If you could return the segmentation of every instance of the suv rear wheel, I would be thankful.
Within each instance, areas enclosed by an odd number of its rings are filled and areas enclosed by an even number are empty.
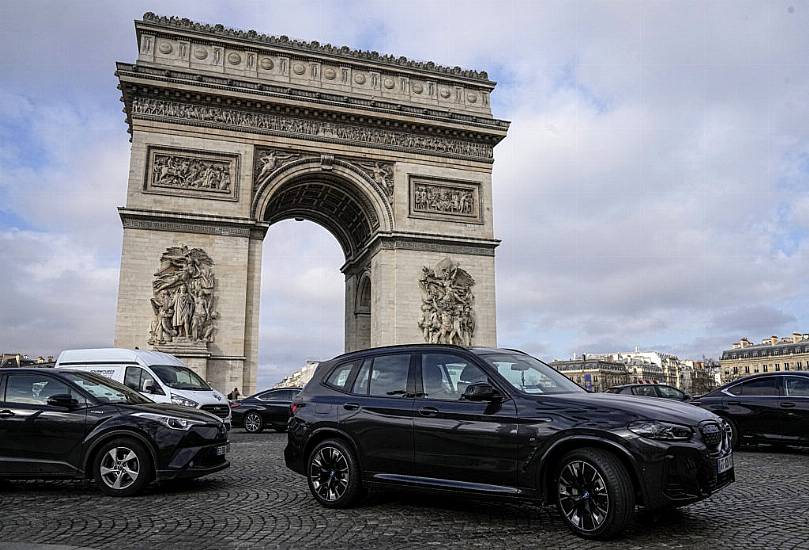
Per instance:
[[[141,492],[151,479],[152,475],[151,459],[146,448],[136,440],[128,438],[116,438],[102,445],[95,458],[93,473],[101,491],[110,496],[131,496]]]
[[[312,450],[307,461],[307,477],[310,490],[313,495],[321,505],[332,508],[345,508],[350,506],[358,500],[362,493],[360,478],[360,471],[357,460],[353,452],[346,443],[337,439],[329,439],[320,443]]]
[[[567,453],[560,462],[552,488],[560,515],[570,529],[580,536],[593,539],[607,539],[617,536],[627,528],[632,520],[635,507],[635,496],[633,483],[624,465],[611,453],[600,449],[584,448]]]

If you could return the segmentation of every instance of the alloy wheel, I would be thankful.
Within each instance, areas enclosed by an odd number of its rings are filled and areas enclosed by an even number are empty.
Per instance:
[[[140,475],[140,461],[136,453],[131,448],[120,446],[111,449],[105,454],[100,463],[99,472],[102,481],[109,487],[116,490],[123,490],[128,488],[134,484]]]
[[[581,460],[575,460],[566,464],[558,477],[558,499],[559,505],[566,519],[575,527],[583,531],[594,531],[602,525],[608,516],[610,507],[610,501],[605,481],[597,469],[587,461]]]
[[[330,502],[334,502],[340,499],[345,493],[349,485],[349,465],[346,457],[337,447],[325,446],[320,448],[311,460],[309,472],[312,487],[319,497]]]
[[[256,413],[249,413],[245,418],[244,422],[245,430],[249,432],[256,432],[260,429],[261,425],[261,417]]]

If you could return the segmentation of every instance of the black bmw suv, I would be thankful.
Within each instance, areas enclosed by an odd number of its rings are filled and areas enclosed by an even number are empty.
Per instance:
[[[557,505],[562,518],[572,530],[583,537],[604,539],[619,535],[631,521],[637,504],[652,509],[681,506],[702,500],[734,480],[733,460],[725,423],[710,412],[688,405],[660,399],[589,393],[541,361],[519,351],[435,345],[405,345],[354,352],[320,364],[313,379],[293,402],[285,456],[287,467],[306,477],[313,497],[326,507],[341,508],[355,503],[367,487],[393,485],[524,499]]]
[[[229,448],[226,428],[221,419],[211,414],[186,407],[154,403],[127,387],[97,374],[59,369],[9,369],[0,373],[0,478],[93,478],[104,493],[114,496],[128,496],[140,492],[150,481],[197,477],[221,470],[229,466],[226,455]]]

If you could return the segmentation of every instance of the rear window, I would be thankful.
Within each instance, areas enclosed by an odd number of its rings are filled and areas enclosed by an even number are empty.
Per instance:
[[[747,381],[736,385],[728,389],[729,394],[740,396],[778,396],[778,389],[777,380],[774,376]]]
[[[345,363],[338,366],[330,373],[326,379],[326,384],[340,390],[345,390],[353,368],[356,364],[356,360],[351,362]]]

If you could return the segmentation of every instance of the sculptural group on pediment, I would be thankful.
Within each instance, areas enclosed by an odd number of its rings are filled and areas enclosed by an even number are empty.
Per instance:
[[[199,248],[192,248],[183,245],[168,248],[162,255],[160,270],[154,274],[153,295],[150,301],[155,316],[150,328],[149,344],[155,346],[175,341],[200,342],[206,343],[214,341],[215,321],[219,316],[215,311],[215,294],[216,280],[212,268],[213,262],[206,252]]]
[[[475,282],[471,275],[450,258],[446,258],[433,267],[424,266],[419,282],[422,292],[421,316],[417,325],[422,331],[425,342],[430,343],[451,344],[467,346],[472,345],[476,324],[474,309],[474,296],[471,289]]]

